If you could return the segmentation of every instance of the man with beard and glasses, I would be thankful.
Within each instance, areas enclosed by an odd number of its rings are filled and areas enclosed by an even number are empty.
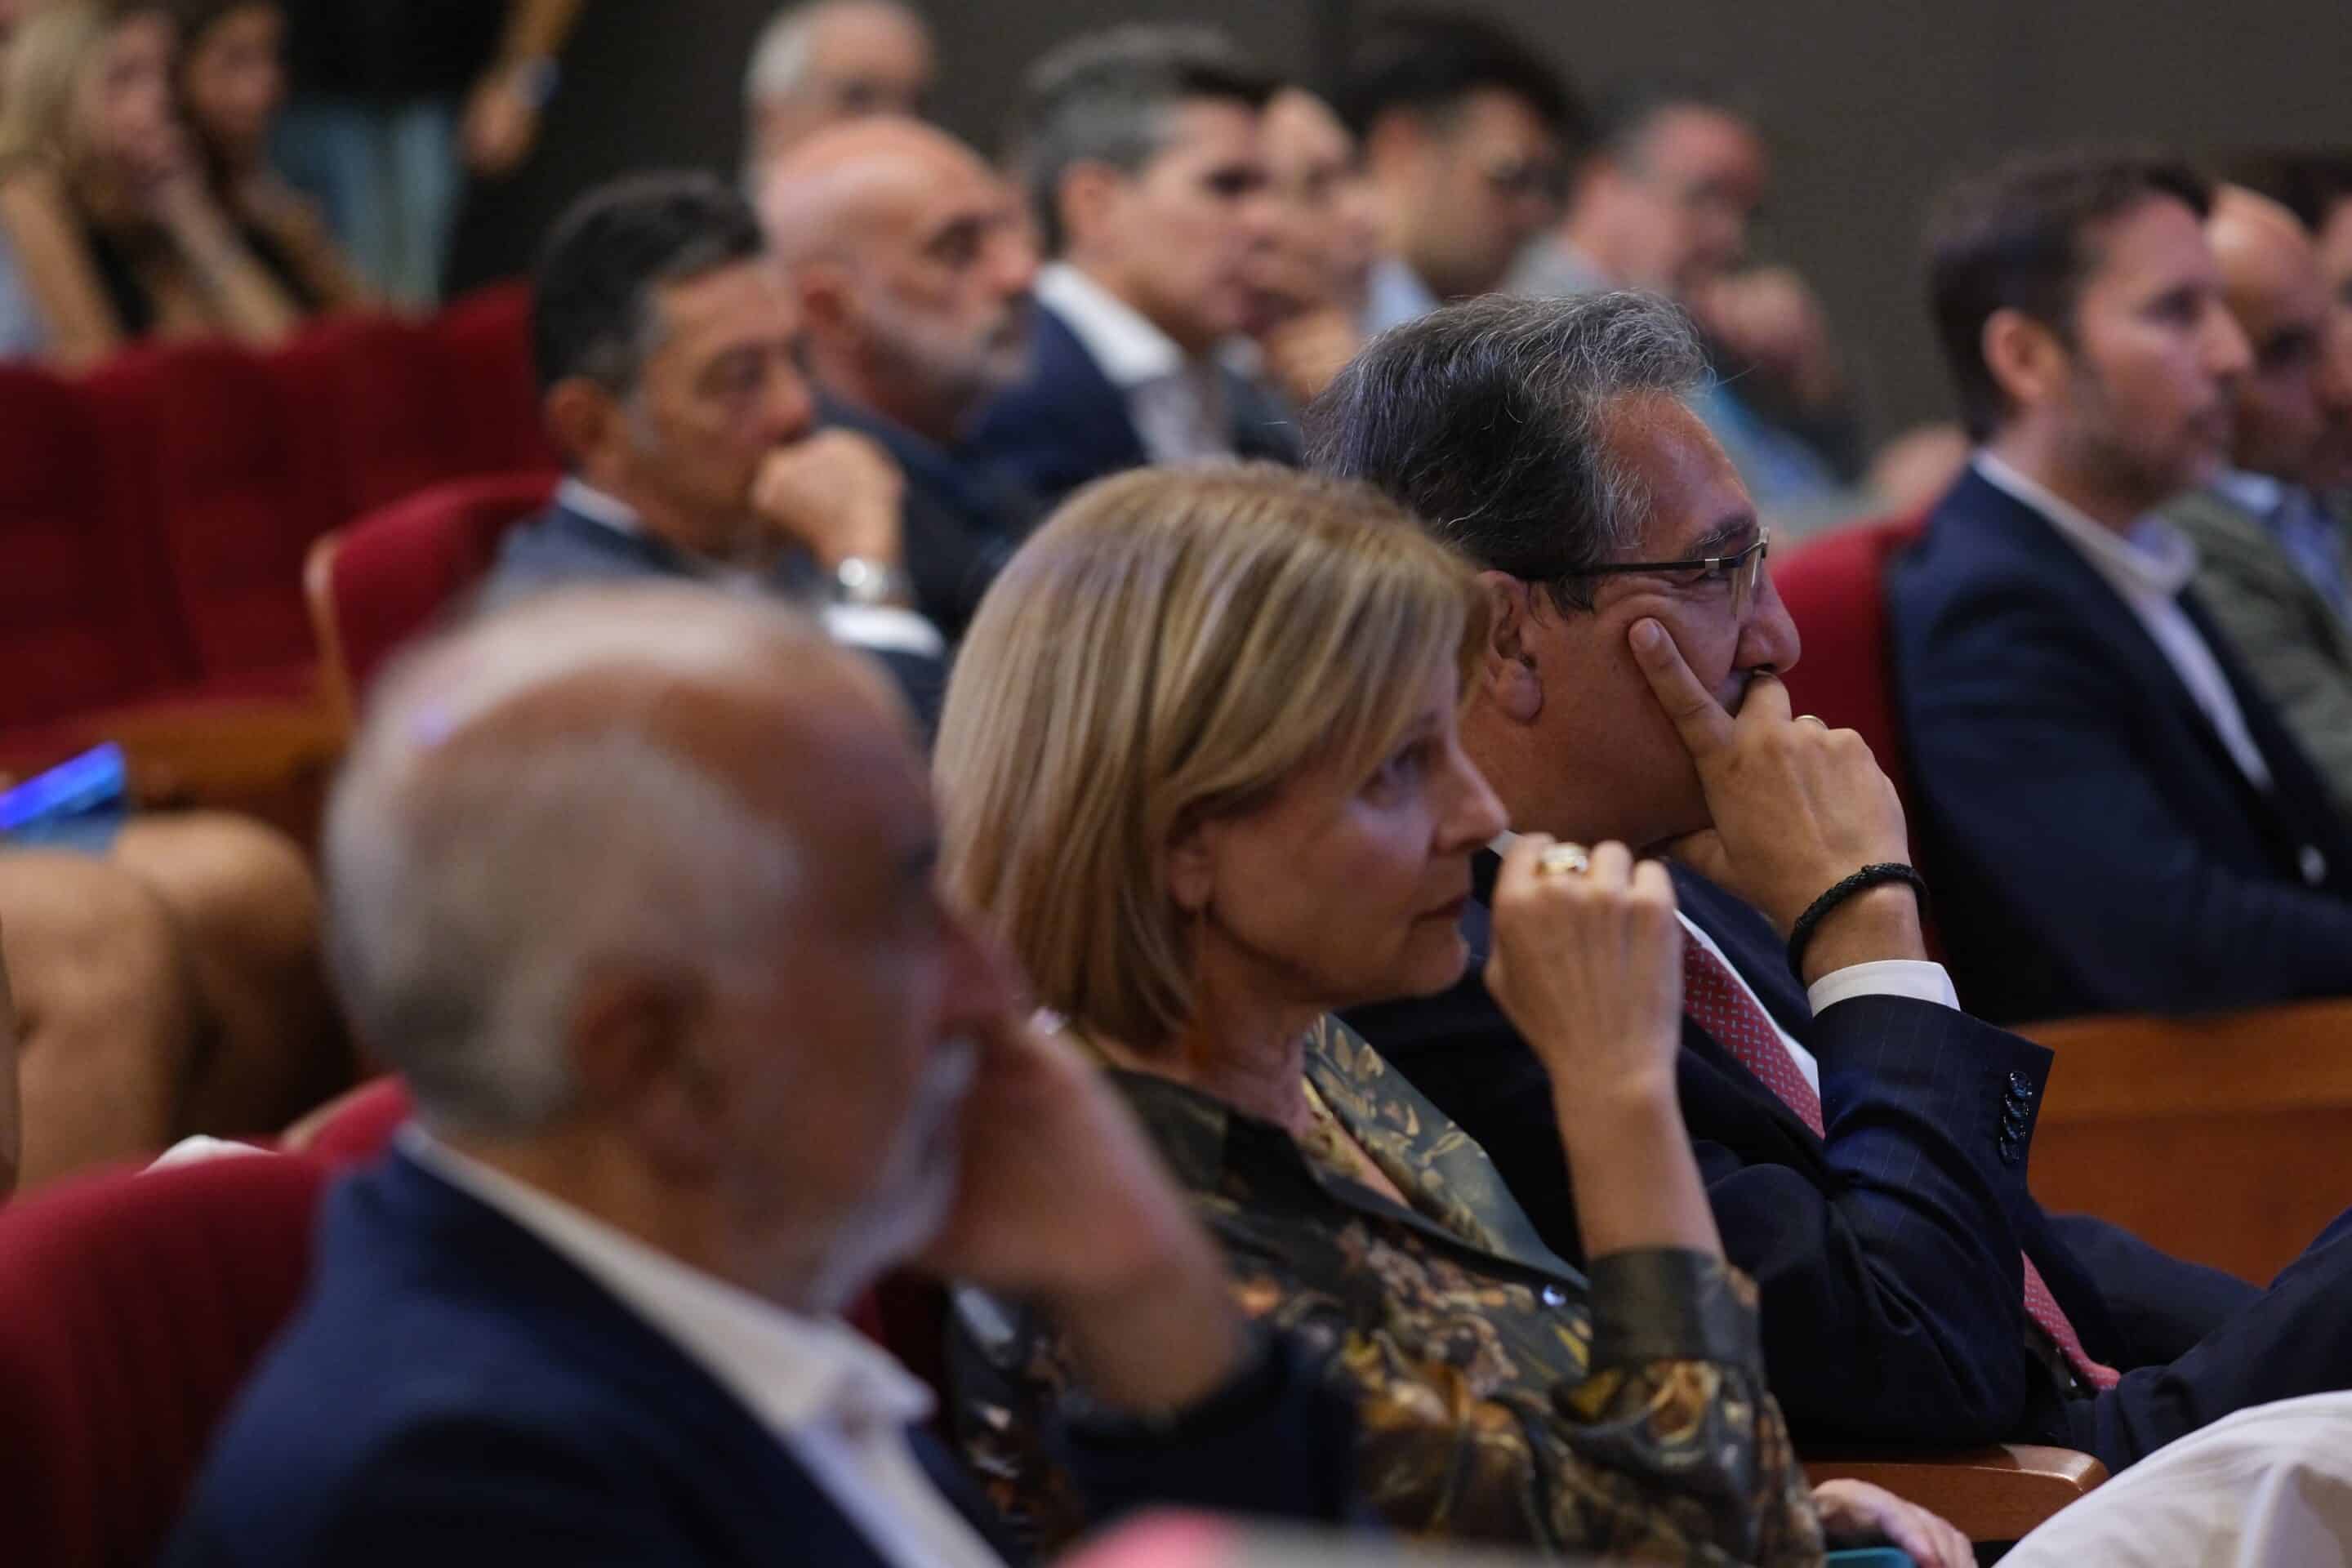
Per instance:
[[[339,988],[360,1031],[406,1079],[418,1110],[390,1154],[326,1198],[310,1292],[226,1421],[168,1560],[182,1564],[803,1563],[953,1568],[1002,1564],[993,1519],[926,1431],[929,1391],[838,1316],[882,1271],[902,1262],[1041,1302],[1078,1337],[1090,1403],[1068,1411],[1060,1439],[1104,1513],[1150,1501],[1336,1522],[1349,1510],[1349,1419],[1285,1343],[1244,1329],[1213,1246],[1108,1087],[1068,1043],[1021,1022],[1016,978],[937,882],[938,833],[913,726],[878,672],[792,613],[687,584],[551,595],[425,645],[381,687],[331,805],[324,846]]]
[[[1984,1016],[2005,1021],[2108,1012],[2182,1013],[2352,993],[2352,837],[2315,768],[2247,673],[2195,587],[2198,549],[2156,511],[2221,474],[2231,449],[2235,394],[2254,366],[2204,227],[2209,188],[2188,168],[2154,157],[2064,153],[2004,165],[1948,193],[1931,228],[1930,284],[1937,325],[1979,453],[1887,580],[1900,720],[1914,766],[1922,845],[1963,998]]]
[[[816,132],[771,167],[758,197],[771,248],[783,265],[797,301],[820,426],[856,432],[880,444],[904,475],[903,554],[917,605],[950,640],[959,637],[996,572],[1041,513],[1017,475],[991,466],[964,444],[979,409],[1021,377],[1027,364],[1037,258],[1014,193],[967,146],[911,119],[873,118]]]

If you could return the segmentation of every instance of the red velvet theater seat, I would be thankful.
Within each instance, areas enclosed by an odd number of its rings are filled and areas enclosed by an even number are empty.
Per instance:
[[[355,316],[325,321],[264,361],[278,387],[283,430],[304,465],[311,487],[331,497],[329,528],[465,473],[468,468],[458,433],[464,410],[461,398],[426,328],[394,318]]]
[[[484,474],[560,468],[560,458],[542,424],[531,341],[531,294],[527,283],[493,285],[457,301],[433,321],[430,332],[447,371],[446,392],[457,410],[457,452],[461,472]]]
[[[1803,639],[1801,661],[1785,678],[1797,711],[1813,713],[1833,727],[1852,728],[1861,734],[1909,805],[1906,775],[1896,719],[1883,581],[1889,560],[1918,536],[1920,519],[1854,524],[1809,541],[1770,564],[1773,582]]]
[[[359,697],[391,652],[428,626],[488,570],[505,530],[546,504],[555,486],[551,474],[524,474],[455,482],[426,489],[318,542],[305,571],[306,588],[324,663],[324,686],[347,717],[355,714]]]
[[[325,1167],[302,1158],[239,1156],[148,1174],[109,1173],[43,1193],[0,1212],[0,1559],[17,1568],[62,1568],[152,1562],[173,1526],[220,1416],[299,1297],[309,1264],[313,1218]]]
[[[21,732],[86,710],[148,697],[187,678],[186,655],[162,597],[161,574],[128,538],[115,485],[121,475],[83,390],[37,370],[0,365],[0,730]]]

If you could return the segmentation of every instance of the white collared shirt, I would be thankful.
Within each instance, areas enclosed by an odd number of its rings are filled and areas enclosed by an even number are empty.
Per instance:
[[[1212,358],[1194,360],[1147,317],[1070,264],[1056,261],[1041,269],[1034,290],[1037,300],[1055,312],[1125,400],[1129,416],[1150,461],[1163,467],[1233,459],[1236,456],[1230,411],[1217,363]]]
[[[905,607],[824,605],[818,611],[827,632],[839,643],[864,649],[895,651],[940,658],[946,656],[945,638],[926,616]],[[618,533],[641,539],[646,533],[641,518],[627,503],[572,475],[560,482],[554,499],[558,506]],[[698,560],[703,579],[727,592],[750,596],[765,596],[772,591],[766,577],[740,566]]]
[[[799,1317],[649,1247],[568,1205],[454,1151],[412,1122],[397,1134],[401,1150],[433,1174],[489,1206],[563,1257],[712,1376],[779,1439],[884,1560],[899,1568],[1004,1568],[1003,1561],[934,1485],[915,1457],[906,1429],[929,1414],[933,1402],[929,1390],[893,1359],[839,1320]]]
[[[2126,536],[2107,528],[1990,452],[1979,450],[1972,461],[1981,478],[2040,515],[2079,552],[2133,613],[2213,727],[2243,775],[2266,794],[2273,784],[2269,765],[2248,731],[2241,707],[2209,645],[2179,604],[2179,595],[2197,573],[2196,547],[2176,529],[2155,516],[2138,520]]]
[[[1937,963],[1916,960],[1883,960],[1851,965],[1824,975],[1807,988],[1808,1007],[1817,1016],[1840,1002],[1869,995],[1886,995],[1922,1001],[1958,1010],[1958,994],[1947,970]],[[1718,959],[1769,1020],[1772,1016],[1738,970],[1708,934],[1678,910],[1677,915],[1686,935]],[[1772,1018],[1774,1031],[1818,1096],[1820,1089],[1819,1065],[1813,1055]],[[1488,847],[1505,855],[1519,836],[1508,830],[1496,837]]]

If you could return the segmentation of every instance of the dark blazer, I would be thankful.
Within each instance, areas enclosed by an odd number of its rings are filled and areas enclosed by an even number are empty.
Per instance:
[[[950,642],[960,640],[986,590],[1010,556],[1042,518],[1044,509],[1016,474],[966,449],[943,447],[870,410],[820,393],[817,407],[821,425],[856,431],[878,442],[898,466],[907,482],[902,510],[903,553],[919,609]]]
[[[697,1363],[559,1255],[494,1210],[397,1153],[334,1190],[324,1205],[310,1292],[227,1418],[166,1561],[174,1564],[383,1564],[384,1568],[502,1568],[516,1563],[877,1564],[883,1560],[782,1443]],[[1278,1349],[1202,1430],[1150,1441],[1129,1427],[1097,1437],[1073,1426],[1070,1458],[1106,1515],[1146,1500],[1336,1521],[1347,1506],[1347,1423],[1285,1349]],[[913,1438],[922,1466],[989,1540],[1003,1541],[978,1492],[926,1434]]]
[[[1029,371],[1022,381],[984,411],[971,442],[975,452],[1019,475],[1031,492],[1050,507],[1075,489],[1097,479],[1148,464],[1149,455],[1128,414],[1126,401],[1067,324],[1049,308],[1037,306]],[[1297,426],[1270,394],[1246,378],[1221,366],[1237,456],[1297,467],[1302,460]]]
[[[2141,623],[2076,550],[2035,511],[1970,471],[1937,507],[1918,544],[1892,565],[1887,582],[1898,705],[1921,821],[1915,823],[1963,997],[1972,1010],[2002,1021],[2127,1010],[2195,1011],[2352,992],[2352,839],[2319,777],[2190,591],[2180,601],[2218,659],[2275,782],[2267,794],[2251,785]]]
[[[1701,877],[1675,868],[1682,910],[1715,940],[1783,1028],[1818,1057],[1828,1140],[1819,1138],[1724,1047],[1685,1018],[1677,1075],[1681,1106],[1728,1257],[1759,1286],[1768,1378],[1800,1442],[1960,1445],[2002,1439],[2070,1437],[2058,1377],[2029,1344],[2020,1251],[2032,1255],[2095,1357],[2125,1366],[2177,1356],[2253,1292],[2239,1281],[2171,1260],[2097,1222],[2053,1222],[2026,1191],[2027,1157],[2051,1056],[2042,1048],[1937,1004],[1880,996],[1853,998],[1814,1017],[1775,932],[1757,911]],[[1355,1010],[1347,1020],[1486,1150],[1554,1249],[1581,1257],[1570,1188],[1545,1071],[1487,994],[1480,973],[1491,937],[1486,906],[1497,861],[1479,857],[1477,899],[1465,925],[1475,960],[1464,981],[1439,997]],[[2100,1248],[2100,1283],[2077,1256],[2078,1233]],[[2160,1306],[2110,1311],[2107,1291]]]
[[[704,580],[709,571],[685,552],[649,534],[625,532],[556,503],[507,533],[490,574],[478,592],[481,607],[493,608],[555,587],[585,584],[615,584],[648,578]],[[935,731],[947,679],[946,661],[928,654],[891,647],[864,649],[887,667],[913,710],[927,737]],[[811,563],[789,557],[766,584],[779,596],[813,605],[819,585]]]

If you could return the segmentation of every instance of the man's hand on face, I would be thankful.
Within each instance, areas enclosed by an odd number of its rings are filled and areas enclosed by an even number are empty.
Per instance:
[[[852,558],[894,566],[901,561],[901,510],[905,479],[880,445],[856,432],[829,428],[774,451],[765,459],[752,487],[752,510],[782,537],[807,549],[828,572]]]
[[[1865,865],[1910,860],[1901,800],[1860,735],[1850,730],[1832,731],[1813,716],[1792,717],[1787,688],[1768,670],[1753,675],[1736,719],[1697,681],[1663,624],[1643,619],[1628,635],[1634,658],[1692,757],[1714,826],[1671,845],[1674,856],[1760,908],[1784,935],[1823,892]],[[1806,951],[1807,981],[1858,962],[1926,957],[1916,898],[1909,888],[1897,885],[1871,889],[1837,907]]]
[[[958,1194],[947,1222],[915,1263],[928,1271],[1040,1301],[1073,1338],[1089,1391],[1105,1404],[1140,1411],[1177,1408],[1206,1395],[1234,1374],[1244,1342],[1220,1255],[1133,1118],[1103,1076],[1067,1039],[1008,1016],[981,1038],[978,1076],[964,1110]]]

